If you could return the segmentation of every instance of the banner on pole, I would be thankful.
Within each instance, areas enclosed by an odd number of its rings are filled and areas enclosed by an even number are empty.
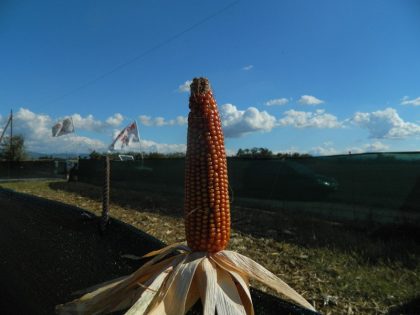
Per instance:
[[[52,135],[53,137],[57,137],[71,133],[74,133],[74,126],[72,118],[67,118],[55,124],[52,128]]]
[[[109,147],[110,150],[113,150],[122,149],[129,146],[132,142],[140,142],[139,134],[136,121],[134,121],[131,123],[120,132]]]

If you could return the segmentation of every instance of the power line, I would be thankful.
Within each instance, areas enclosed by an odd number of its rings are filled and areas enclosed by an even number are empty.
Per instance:
[[[237,4],[241,0],[236,0],[231,2],[227,5],[219,10],[213,13],[201,20],[193,24],[187,28],[175,34],[159,43],[144,51],[138,55],[127,61],[116,66],[110,70],[101,74],[96,77],[77,87],[61,95],[46,102],[45,104],[49,104],[54,103],[85,88],[110,75],[135,62],[143,58],[162,47],[174,41],[182,36],[187,33],[211,20],[229,9]]]

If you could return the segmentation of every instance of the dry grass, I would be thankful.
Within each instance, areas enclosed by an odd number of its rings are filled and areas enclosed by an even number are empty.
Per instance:
[[[235,207],[232,214],[233,222],[233,230],[230,248],[248,256],[257,261],[278,275],[311,302],[324,314],[401,314],[390,310],[399,305],[417,301],[420,290],[420,243],[412,236],[400,233],[394,234],[399,230],[360,227],[308,217],[304,218],[286,209],[278,209],[277,212]],[[165,196],[126,191],[113,190],[111,197],[111,216],[130,224],[168,243],[184,241],[184,230],[180,200]],[[81,207],[99,215],[101,211],[101,187],[80,183],[68,183],[60,181],[1,183],[3,187],[63,202]]]

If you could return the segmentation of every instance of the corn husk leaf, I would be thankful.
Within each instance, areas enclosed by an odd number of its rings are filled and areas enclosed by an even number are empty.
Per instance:
[[[216,309],[218,315],[247,315],[236,286],[232,278],[228,272],[221,268],[217,268],[217,284],[218,282],[216,300],[217,298]]]
[[[170,266],[177,264],[182,257],[174,256],[154,264],[149,261],[133,274],[122,279],[120,278],[113,281],[109,281],[93,287],[94,291],[86,294],[80,298],[66,304],[57,306],[55,311],[59,314],[91,314],[112,312],[130,307],[139,297],[146,287],[142,284],[147,282],[150,278],[164,270]]]
[[[191,284],[185,304],[185,309],[187,310],[191,309],[194,305],[200,298],[199,287],[197,279],[197,271],[193,278],[193,280]]]
[[[287,297],[302,306],[311,310],[315,311],[314,307],[293,289],[278,277],[256,262],[251,259],[236,252],[224,250],[213,255],[211,257],[216,263],[226,269],[235,271],[242,275],[246,276],[246,275],[257,280]]]
[[[238,293],[241,298],[242,303],[246,311],[246,314],[250,315],[254,315],[254,312],[252,300],[249,288],[249,281],[248,277],[244,277],[240,275],[240,274],[236,272],[231,270],[227,270],[236,282],[237,290],[238,288]],[[218,266],[221,268],[223,267]]]
[[[147,308],[157,293],[159,289],[173,267],[171,266],[164,271],[157,275],[153,280],[148,286],[148,289],[144,290],[144,291],[140,298],[134,304],[124,315],[137,315],[144,314]]]
[[[80,290],[74,292],[71,294],[77,296],[84,295],[90,292],[96,291],[99,289],[103,289],[100,291],[103,291],[110,288],[127,279],[130,276],[124,276],[108,281]]]
[[[146,258],[155,256],[159,255],[164,254],[164,256],[168,255],[173,252],[178,250],[184,252],[189,252],[191,251],[185,244],[181,243],[174,243],[176,244],[169,245],[161,249],[150,252],[143,256],[142,257],[142,258]]]
[[[184,263],[181,264],[179,269],[163,300],[159,305],[161,310],[159,314],[166,315],[172,315],[185,314],[188,309],[186,305],[188,294],[191,288],[191,285],[198,266],[201,262],[206,253],[200,252],[189,254]]]
[[[128,277],[133,278],[137,278],[141,275],[146,274],[144,273],[148,272],[147,268],[152,267],[157,265],[156,263],[172,253],[176,252],[179,247],[182,249],[185,247],[179,244],[175,244],[173,245],[167,246],[159,250],[151,252],[142,257],[145,257],[143,258],[149,257],[153,257],[148,261],[140,268],[135,272]],[[174,259],[174,257],[183,256],[185,256],[185,254],[181,254],[171,257],[169,257],[168,260]]]
[[[175,256],[179,258],[177,264],[175,264],[173,269],[165,280],[165,281],[159,290],[156,296],[151,302],[149,306],[146,311],[146,313],[153,311],[164,299],[172,284],[177,275],[188,256],[187,254],[181,254],[177,256]]]
[[[216,297],[217,275],[215,267],[210,260],[204,259],[200,265],[200,270],[197,274],[197,278],[199,285],[199,289],[202,302],[203,306],[203,315],[214,315],[216,307]]]
[[[142,258],[142,257],[131,254],[124,254],[119,256],[122,258],[123,258],[131,260],[141,260]]]

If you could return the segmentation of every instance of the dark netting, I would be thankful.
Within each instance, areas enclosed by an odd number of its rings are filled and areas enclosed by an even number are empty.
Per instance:
[[[66,176],[68,169],[68,164],[66,161],[48,160],[35,160],[33,161],[0,161],[0,180],[30,179],[31,178],[63,178]]]
[[[234,204],[245,204],[271,208],[286,208],[298,211],[314,212],[333,218],[356,220],[371,220],[383,223],[418,223],[420,215],[420,153],[377,153],[369,154],[298,159],[244,159],[232,158],[228,159],[229,180]],[[111,177],[112,187],[125,188],[132,190],[156,192],[177,195],[182,199],[184,180],[184,159],[147,159],[143,161],[113,161],[111,165]],[[79,160],[79,180],[100,185],[102,181],[102,161],[92,160]]]

